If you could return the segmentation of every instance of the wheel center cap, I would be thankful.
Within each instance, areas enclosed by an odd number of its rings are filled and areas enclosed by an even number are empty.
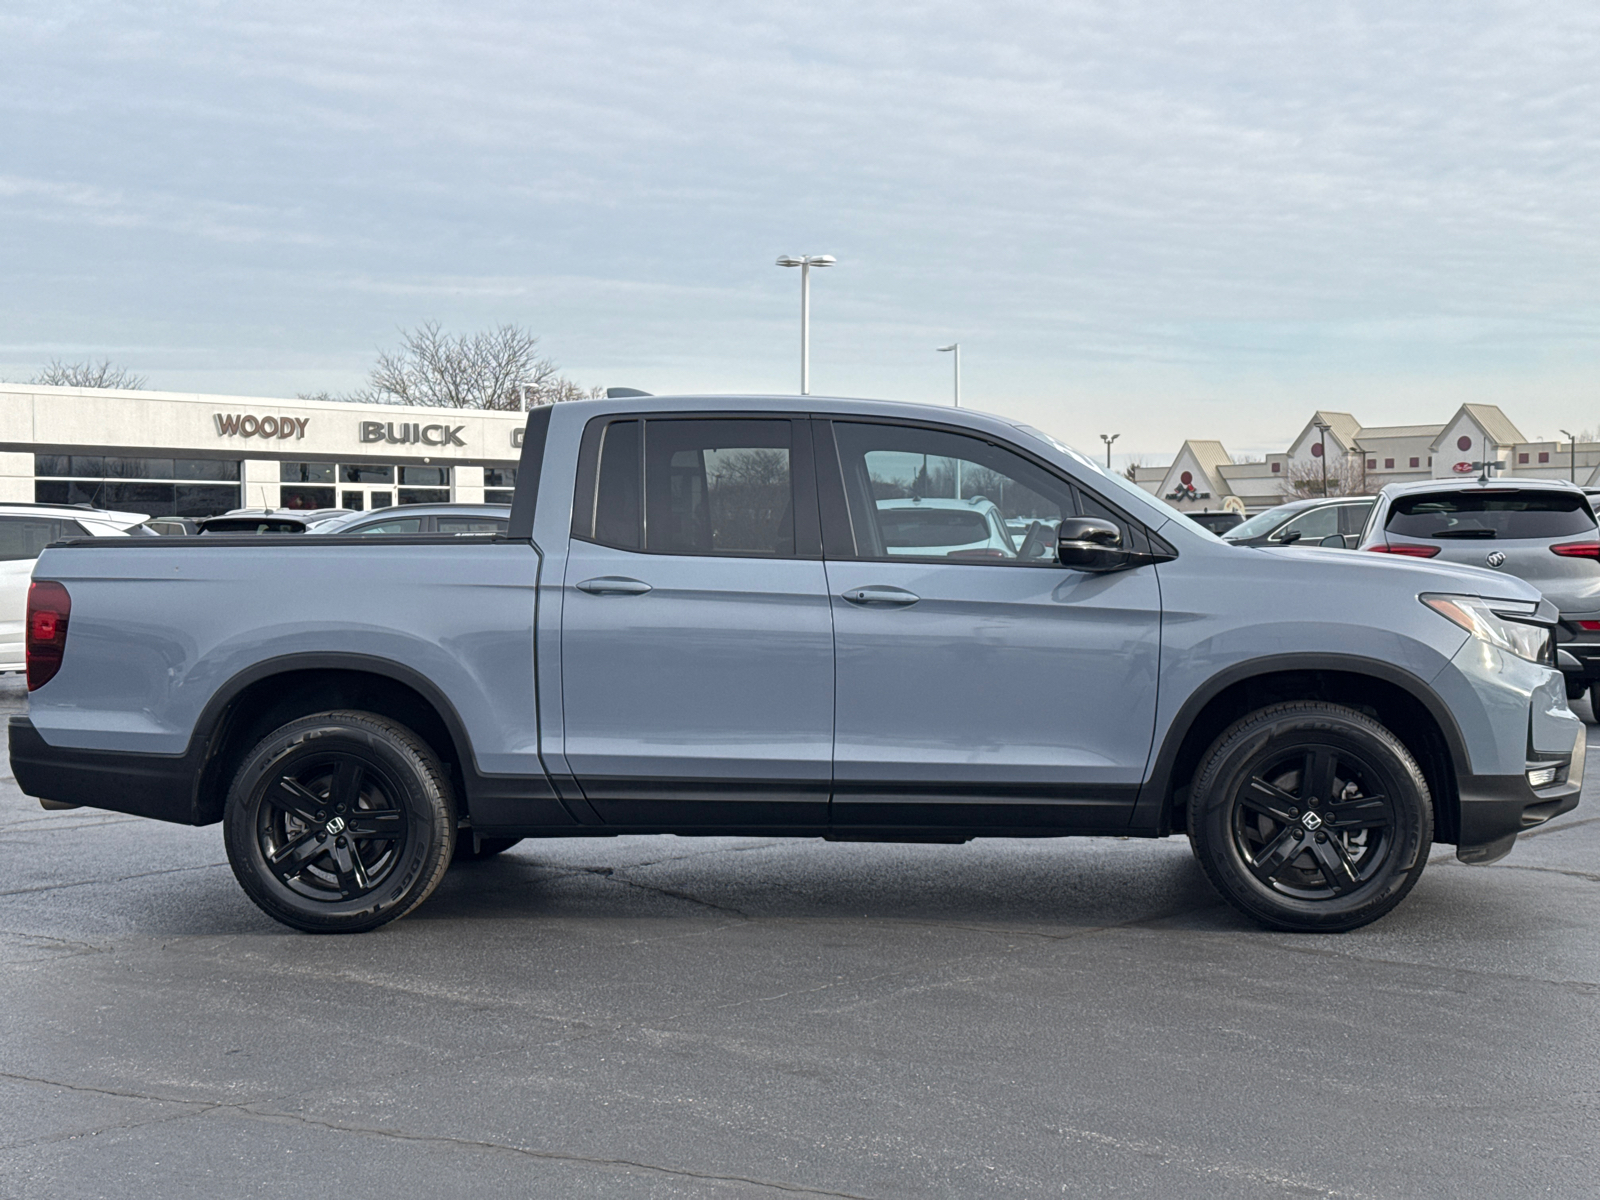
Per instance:
[[[1305,813],[1302,819],[1302,823],[1306,829],[1314,831],[1321,827],[1324,822],[1314,811]]]
[[[339,834],[346,828],[346,824],[343,818],[336,815],[326,825],[326,831],[331,834]]]

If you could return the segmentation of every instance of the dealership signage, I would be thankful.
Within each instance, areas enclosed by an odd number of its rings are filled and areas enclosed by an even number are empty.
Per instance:
[[[383,442],[391,444],[419,444],[429,446],[463,446],[467,444],[458,436],[467,426],[442,424],[421,425],[417,423],[361,421],[359,435],[362,443]]]
[[[303,438],[310,418],[301,418],[218,413],[214,415],[218,436],[237,436],[276,439]]]

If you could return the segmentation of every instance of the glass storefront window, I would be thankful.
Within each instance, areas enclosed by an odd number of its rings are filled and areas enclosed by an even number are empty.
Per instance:
[[[399,493],[399,501],[400,505],[415,504],[448,503],[450,499],[449,488],[428,489],[424,488],[400,488]]]
[[[280,490],[280,506],[287,509],[300,510],[331,508],[335,506],[335,491],[334,487],[298,486],[283,485]]]
[[[447,466],[405,466],[400,468],[400,484],[405,485],[438,487],[449,485],[451,468]]]
[[[335,463],[304,462],[280,462],[280,482],[285,483],[333,483],[335,478]]]
[[[242,467],[238,460],[148,458],[113,455],[55,455],[35,454],[35,502],[89,506],[147,513],[152,516],[208,516],[241,506],[241,487],[171,481],[239,481]]]
[[[508,505],[513,502],[514,492],[511,490],[485,489],[485,502],[492,504],[504,504]]]
[[[340,480],[346,483],[393,483],[395,467],[387,465],[345,464],[340,467]]]
[[[515,488],[517,473],[517,467],[485,467],[484,472],[484,483],[486,488]]]

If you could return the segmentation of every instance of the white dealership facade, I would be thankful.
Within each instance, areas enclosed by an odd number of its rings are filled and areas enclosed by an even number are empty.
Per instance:
[[[522,413],[103,389],[84,389],[0,383],[0,500],[82,504],[161,515],[204,516],[240,507],[372,508],[436,501],[510,501],[525,419]]]

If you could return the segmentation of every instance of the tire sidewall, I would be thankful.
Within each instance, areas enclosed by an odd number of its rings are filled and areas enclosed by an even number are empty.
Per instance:
[[[300,719],[270,734],[246,756],[231,785],[224,807],[224,831],[230,865],[248,896],[277,920],[309,932],[364,931],[394,919],[425,899],[453,850],[453,806],[438,786],[439,772],[428,751],[398,726],[356,714],[329,713]],[[347,901],[320,901],[299,895],[280,881],[267,865],[257,834],[257,816],[271,782],[301,761],[330,753],[353,755],[381,774],[395,804],[407,814],[407,836],[401,860],[375,891]]]
[[[1223,897],[1248,914],[1276,928],[1300,931],[1335,931],[1353,928],[1377,919],[1401,901],[1419,877],[1432,841],[1432,810],[1426,783],[1410,753],[1382,726],[1359,713],[1334,706],[1301,704],[1284,711],[1266,711],[1246,718],[1219,739],[1203,767],[1191,802],[1190,827],[1196,855]],[[1314,900],[1283,895],[1258,880],[1248,868],[1235,842],[1232,826],[1233,798],[1262,763],[1298,744],[1314,743],[1358,756],[1379,773],[1395,804],[1394,843],[1375,876],[1346,895]]]

